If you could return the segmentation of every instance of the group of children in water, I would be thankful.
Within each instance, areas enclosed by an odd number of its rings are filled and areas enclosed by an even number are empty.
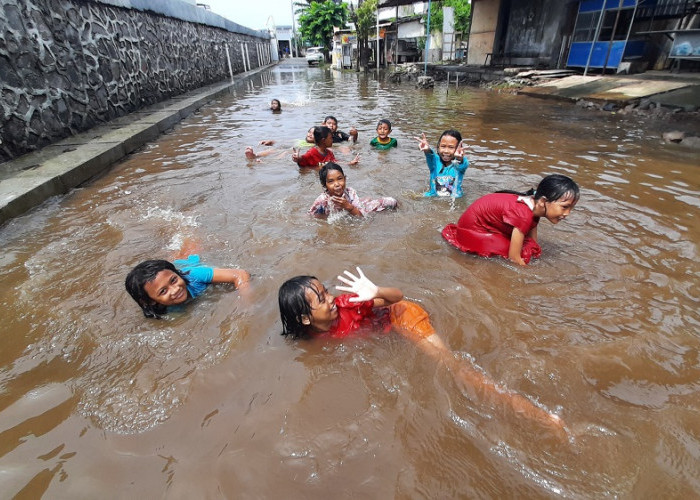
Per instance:
[[[523,396],[498,389],[496,384],[475,368],[458,360],[444,344],[431,325],[427,313],[417,304],[403,300],[403,293],[397,288],[375,286],[358,267],[356,275],[349,272],[337,277],[343,284],[335,288],[348,293],[335,298],[314,275],[292,277],[281,285],[278,295],[283,334],[294,339],[323,336],[342,337],[361,331],[396,331],[415,342],[421,349],[448,365],[459,379],[485,396],[500,400],[518,413],[557,427],[563,426],[558,417],[535,405]],[[537,241],[537,226],[542,216],[554,224],[566,219],[580,197],[578,185],[565,175],[547,175],[535,189],[527,192],[501,191],[481,197],[470,205],[455,224],[449,224],[442,231],[443,238],[461,251],[487,257],[500,256],[522,266],[541,255],[541,249]],[[239,289],[247,287],[250,277],[245,270],[204,267],[196,255],[183,255],[183,261],[148,260],[136,266],[126,277],[126,289],[147,317],[157,318],[166,313],[169,307],[181,305],[201,294],[209,283],[232,283]],[[347,134],[338,130],[336,117],[327,116],[321,126],[312,127],[306,140],[313,138],[313,147],[303,154],[294,149],[292,160],[301,168],[318,168],[320,182],[324,190],[309,209],[310,214],[322,217],[344,212],[357,217],[398,206],[395,198],[362,199],[346,183],[346,178],[331,149],[334,143],[357,141],[358,133],[354,127]],[[430,176],[426,197],[463,197],[462,181],[469,164],[460,132],[446,129],[440,136],[436,151],[431,147],[425,135],[416,138],[419,149],[424,153]],[[390,137],[392,123],[383,119],[377,123],[377,136],[369,143],[375,148],[388,149],[398,146],[396,139]],[[276,99],[271,102],[271,111],[281,113],[281,103]],[[245,153],[248,158],[256,157],[250,147]],[[357,165],[359,154],[348,164]]]

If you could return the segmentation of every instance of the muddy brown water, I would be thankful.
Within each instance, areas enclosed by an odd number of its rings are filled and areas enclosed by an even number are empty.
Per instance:
[[[326,498],[693,497],[700,496],[699,256],[700,173],[698,152],[660,141],[663,130],[684,126],[579,109],[572,105],[471,88],[420,90],[351,73],[340,74],[317,68],[280,66],[254,76],[92,182],[2,227],[0,398],[0,489],[3,498]],[[459,385],[450,372],[400,336],[389,334],[336,341],[292,343],[281,337],[276,292],[284,278],[310,272],[330,286],[337,274],[358,264],[376,283],[396,286],[427,309],[439,334],[465,363],[474,363],[505,390],[516,392],[561,416],[568,430],[564,439]],[[527,268],[461,254],[441,240],[439,231],[479,196],[500,189],[526,189],[548,173],[563,173],[580,182],[582,198],[569,219],[555,226],[543,220],[539,230],[543,256]],[[240,266],[252,272],[253,286],[246,298],[225,287],[214,287],[184,311],[160,321],[145,319],[123,289],[124,275],[142,259],[167,256],[183,237],[198,237],[205,262],[219,267]],[[318,221],[304,214],[321,189],[316,173],[300,172],[289,158],[290,147],[327,114],[336,115],[341,129],[359,128],[361,165],[347,168],[348,184],[364,196],[396,196],[401,208],[362,220]],[[423,199],[428,169],[413,137],[424,131],[433,145],[446,127],[460,130],[470,148],[464,200]],[[372,151],[368,145],[378,119],[391,118],[400,148],[386,152]],[[266,138],[277,139],[276,153],[254,163],[244,160],[243,148]],[[266,109],[271,98],[281,98],[283,113],[274,116]],[[339,150],[336,155],[347,162],[352,152]]]

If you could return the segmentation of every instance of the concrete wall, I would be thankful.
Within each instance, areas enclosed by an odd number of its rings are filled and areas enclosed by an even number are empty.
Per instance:
[[[0,163],[102,123],[196,88],[230,77],[226,48],[230,54],[232,73],[238,73],[271,63],[269,34],[240,26],[212,13],[178,0],[161,1],[157,0],[0,0]]]
[[[470,33],[468,56],[468,64],[483,66],[487,53],[501,53],[506,57],[497,58],[499,64],[526,65],[538,64],[543,66],[556,67],[560,57],[562,57],[572,31],[579,0],[472,0],[472,25]]]
[[[579,0],[529,0],[525,1],[512,1],[504,33],[505,41],[503,45],[505,54],[510,54],[509,60],[514,64],[538,64],[550,67],[556,67],[562,48],[562,43],[566,43],[567,37],[572,31]]]
[[[483,65],[485,60],[486,54],[493,52],[494,42],[498,21],[501,0],[472,0],[472,22],[470,30],[467,60],[467,65]]]

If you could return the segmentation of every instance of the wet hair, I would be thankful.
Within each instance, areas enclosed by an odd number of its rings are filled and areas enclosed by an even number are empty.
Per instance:
[[[441,135],[438,140],[438,146],[443,136],[448,136],[452,137],[456,139],[458,143],[462,141],[462,137],[459,131],[453,129],[449,129],[444,131]]]
[[[543,197],[548,201],[555,201],[564,198],[572,198],[575,202],[579,200],[580,194],[579,185],[569,177],[559,174],[551,174],[543,178],[538,185],[536,189],[531,189],[525,192],[512,191],[508,190],[497,191],[497,193],[503,193],[514,194],[522,196],[533,196],[535,200]]]
[[[179,276],[187,283],[189,283],[185,273],[180,272],[171,262],[164,260],[146,260],[134,267],[128,274],[125,280],[125,286],[127,291],[142,309],[145,317],[150,318],[159,318],[167,312],[167,307],[154,301],[148,294],[145,289],[145,284],[154,280],[158,273],[164,270],[170,270]]]
[[[322,185],[325,189],[327,177],[329,171],[334,170],[339,172],[345,177],[344,171],[341,166],[334,162],[328,162],[319,170],[319,178]]]
[[[338,121],[334,116],[330,115],[329,115],[324,118],[323,123],[325,123],[330,119],[336,122],[337,125]]]
[[[387,125],[390,130],[392,129],[392,125],[390,121],[386,119],[380,119],[377,124],[377,129],[381,124]]]
[[[272,99],[270,104],[271,104],[270,108],[271,107],[272,108],[272,103],[277,103],[277,109],[272,111],[275,112],[279,112],[282,110],[281,103],[278,99]]]
[[[327,137],[332,134],[331,129],[325,126],[315,126],[313,134],[314,134],[314,140],[315,144],[318,144]]]
[[[290,336],[294,339],[306,336],[308,326],[303,324],[302,319],[304,315],[311,315],[312,312],[311,307],[306,297],[306,291],[311,290],[317,293],[311,284],[314,280],[318,281],[315,276],[302,275],[290,279],[284,282],[281,286],[278,293],[278,300],[283,330],[282,331],[282,336]]]

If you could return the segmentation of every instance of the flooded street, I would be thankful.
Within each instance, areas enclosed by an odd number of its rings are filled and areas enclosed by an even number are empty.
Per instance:
[[[359,74],[284,64],[256,74],[88,184],[0,227],[3,322],[0,366],[0,490],[3,498],[363,498],[688,498],[700,496],[700,336],[699,256],[700,176],[698,151],[662,142],[660,133],[681,126],[637,117],[583,110],[574,105],[472,88],[421,90]],[[331,289],[339,273],[358,265],[377,285],[396,286],[430,313],[435,330],[465,364],[476,366],[504,390],[519,394],[564,419],[564,438],[458,383],[453,373],[397,334],[294,343],[282,337],[276,290],[288,277],[313,273]],[[571,176],[581,187],[581,200],[567,220],[555,226],[543,219],[538,231],[543,256],[526,268],[460,253],[443,240],[439,232],[479,196],[501,189],[527,190],[551,172]],[[253,275],[248,295],[219,284],[181,311],[161,320],[146,319],[124,289],[124,277],[135,264],[149,258],[168,258],[185,237],[199,240],[203,262],[216,267],[242,267]],[[322,189],[316,171],[303,172],[290,160],[291,148],[328,114],[337,117],[340,130],[359,129],[358,145],[334,149],[352,187],[362,196],[397,198],[400,207],[359,220],[318,221],[305,214]],[[424,132],[434,147],[443,129],[459,129],[469,148],[463,200],[424,199],[430,175],[415,137]],[[399,148],[377,152],[368,146],[379,118],[391,119]],[[245,146],[275,152],[254,162],[243,157]],[[282,100],[282,113],[273,115],[267,108],[272,97]],[[258,146],[262,139],[275,139],[273,147]],[[359,151],[360,165],[345,167]]]

